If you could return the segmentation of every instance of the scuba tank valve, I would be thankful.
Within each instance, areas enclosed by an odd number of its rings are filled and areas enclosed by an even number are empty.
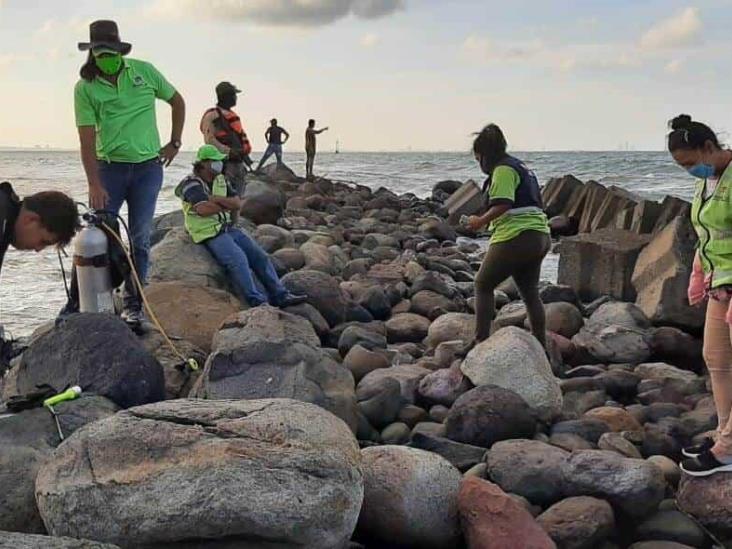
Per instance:
[[[50,397],[43,401],[43,405],[46,407],[51,407],[65,401],[73,400],[79,397],[82,393],[81,387],[77,386],[73,386],[68,389],[51,397]]]
[[[104,231],[97,226],[102,222],[94,212],[88,212],[82,216],[86,224],[74,239],[74,254],[73,261],[78,281],[79,295],[79,312],[114,312],[109,256],[109,245]]]

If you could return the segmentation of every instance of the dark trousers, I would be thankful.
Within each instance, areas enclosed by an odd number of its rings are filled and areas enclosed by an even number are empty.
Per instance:
[[[476,314],[476,341],[480,342],[489,336],[492,322],[495,317],[495,307],[494,290],[509,277],[512,277],[525,304],[532,332],[544,346],[546,338],[545,329],[546,323],[544,307],[539,296],[538,286],[542,261],[550,249],[551,240],[549,235],[538,231],[528,230],[521,233],[512,240],[495,244],[490,244],[475,280]]]

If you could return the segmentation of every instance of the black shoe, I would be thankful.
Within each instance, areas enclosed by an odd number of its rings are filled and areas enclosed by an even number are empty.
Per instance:
[[[714,440],[710,437],[705,437],[701,443],[683,448],[681,454],[687,458],[695,458],[705,452],[709,451],[714,445]]]
[[[288,293],[278,302],[277,307],[284,308],[301,304],[307,301],[308,297],[305,295],[301,295]]]
[[[702,452],[698,457],[684,460],[680,466],[681,470],[688,475],[696,477],[706,477],[721,472],[732,472],[732,464],[726,464],[719,462],[711,451]]]

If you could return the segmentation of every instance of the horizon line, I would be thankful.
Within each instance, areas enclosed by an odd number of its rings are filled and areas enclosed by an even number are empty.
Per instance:
[[[666,152],[666,149],[545,149],[515,149],[512,153],[619,153],[623,152],[642,153],[649,153]],[[472,154],[471,150],[434,150],[424,149],[360,150],[354,150],[346,149],[341,150],[337,153],[331,150],[322,151],[318,151],[318,154],[341,154],[345,153],[358,154],[378,154],[383,153],[418,154],[433,153],[431,154],[448,153],[452,154],[457,153]],[[36,146],[8,146],[0,145],[0,152],[79,152],[79,148],[71,148]],[[196,149],[182,149],[178,152],[187,153],[195,153]],[[292,154],[304,154],[304,151],[297,150],[295,151],[288,151]],[[263,154],[265,150],[254,150],[251,152]]]

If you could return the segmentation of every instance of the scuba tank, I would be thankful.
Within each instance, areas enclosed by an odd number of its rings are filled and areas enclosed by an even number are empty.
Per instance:
[[[79,312],[107,312],[114,313],[114,305],[112,295],[113,289],[110,272],[109,249],[108,239],[103,230],[94,225],[94,220],[86,220],[90,221],[78,234],[74,240],[74,253],[73,262],[78,282]]]

